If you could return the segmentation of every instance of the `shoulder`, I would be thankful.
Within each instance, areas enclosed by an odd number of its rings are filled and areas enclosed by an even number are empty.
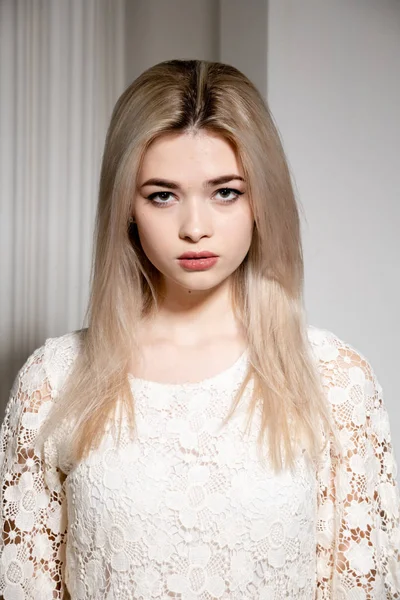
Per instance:
[[[366,422],[366,418],[374,411],[381,408],[383,403],[382,394],[382,389],[371,364],[367,357],[358,349],[331,331],[309,325],[307,330],[309,342],[320,373],[328,401],[333,413],[334,419],[339,426],[363,426]]]
[[[318,356],[322,359],[327,359],[336,357],[340,351],[340,349],[344,349],[355,352],[362,358],[366,360],[357,349],[348,342],[330,330],[316,327],[312,325],[308,325],[307,330],[308,339],[317,356]]]
[[[39,428],[46,418],[59,393],[71,367],[78,353],[85,330],[77,330],[58,337],[45,339],[44,344],[34,350],[28,357],[18,372],[14,380],[6,406],[0,433],[0,466],[3,463],[7,446],[9,452],[16,454],[18,447],[30,445],[34,440]]]
[[[83,336],[86,328],[68,333],[58,337],[45,339],[44,344],[34,350],[28,357],[15,378],[10,394],[12,398],[23,398],[25,403],[38,405],[40,399],[43,395],[52,396],[61,388],[76,357],[78,355]]]
[[[368,359],[362,352],[349,342],[340,337],[330,330],[319,328],[308,324],[307,333],[309,342],[314,356],[322,368],[347,370],[352,367],[358,367],[372,377],[373,373],[372,367]]]
[[[58,337],[51,338],[47,338],[43,346],[43,366],[49,381],[50,386],[55,390],[60,390],[65,381],[68,374],[81,348],[84,336],[88,329],[81,329],[70,332]]]
[[[33,460],[30,448],[35,441],[38,430],[46,418],[64,382],[70,368],[79,351],[82,336],[85,330],[78,330],[56,338],[48,338],[43,345],[35,349],[28,357],[18,372],[14,380],[6,407],[0,431],[0,473],[3,468],[12,468],[13,460],[19,462],[19,457],[23,455]]]

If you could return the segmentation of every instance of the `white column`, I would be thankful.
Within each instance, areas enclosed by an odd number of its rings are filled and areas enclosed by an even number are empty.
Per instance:
[[[46,339],[82,327],[88,294],[93,230],[101,156],[106,130],[114,103],[125,86],[124,33],[125,0],[1,0],[0,5],[0,317],[0,388],[2,405],[7,401],[9,389],[16,372],[31,351]]]

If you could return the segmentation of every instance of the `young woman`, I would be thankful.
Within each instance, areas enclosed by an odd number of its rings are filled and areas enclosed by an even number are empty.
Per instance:
[[[151,67],[129,86],[115,106],[106,140],[101,173],[94,262],[87,328],[48,340],[30,356],[14,382],[1,431],[1,508],[2,528],[0,592],[6,599],[167,599],[194,600],[298,599],[375,600],[400,598],[400,544],[399,497],[389,423],[379,383],[367,359],[333,333],[306,324],[303,303],[303,265],[298,212],[280,139],[264,100],[249,80],[235,68],[222,63],[171,60]]]

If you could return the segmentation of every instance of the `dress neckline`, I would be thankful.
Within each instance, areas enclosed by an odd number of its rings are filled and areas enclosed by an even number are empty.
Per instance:
[[[136,377],[132,373],[128,373],[128,378],[131,383],[149,387],[175,389],[192,389],[200,387],[205,387],[218,384],[224,382],[232,376],[234,372],[247,362],[248,354],[248,347],[246,347],[242,354],[236,359],[234,363],[227,368],[213,376],[195,382],[165,383]]]

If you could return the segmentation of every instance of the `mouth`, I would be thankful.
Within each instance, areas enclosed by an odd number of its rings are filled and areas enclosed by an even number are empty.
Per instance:
[[[202,251],[197,253],[195,252],[186,252],[180,256],[179,255],[179,259],[192,259],[192,260],[208,258],[214,258],[218,256],[213,253],[208,251]]]
[[[197,255],[194,257],[186,257],[178,259],[179,264],[184,270],[191,271],[204,271],[209,269],[213,267],[218,261],[219,257],[209,252],[205,257],[203,252],[201,255]]]

